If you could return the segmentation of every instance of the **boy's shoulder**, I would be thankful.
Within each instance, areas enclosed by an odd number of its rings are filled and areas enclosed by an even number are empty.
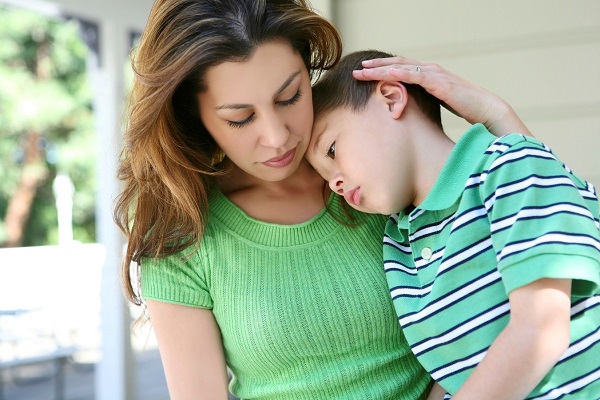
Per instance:
[[[500,137],[491,143],[488,149],[488,152],[501,154],[507,151],[528,147],[543,149],[547,151],[551,150],[543,143],[539,140],[531,136],[526,136],[519,133],[512,133]]]
[[[577,188],[588,191],[596,198],[595,189],[592,184],[588,182],[576,173],[561,160],[556,155],[548,145],[533,137],[515,133],[500,137],[493,141],[486,151],[486,157],[484,157],[482,170],[488,175],[492,173],[498,173],[506,179],[511,178],[525,180],[537,175],[549,177],[557,177],[562,176],[570,179]]]
[[[491,172],[500,168],[504,169],[510,165],[514,169],[518,169],[523,168],[528,169],[534,165],[550,162],[555,169],[564,170],[568,173],[572,172],[554,153],[548,146],[539,140],[531,136],[515,133],[500,137],[493,141],[485,151],[485,157],[481,160],[485,165],[484,170]]]

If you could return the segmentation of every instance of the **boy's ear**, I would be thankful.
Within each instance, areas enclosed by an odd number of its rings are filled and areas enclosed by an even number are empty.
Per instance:
[[[398,82],[380,81],[376,88],[376,93],[386,105],[391,113],[393,118],[396,119],[400,118],[407,104],[408,96],[406,88],[402,83]]]

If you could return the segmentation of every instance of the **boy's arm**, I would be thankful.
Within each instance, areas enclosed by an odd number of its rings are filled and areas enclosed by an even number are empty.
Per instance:
[[[488,130],[497,136],[501,136],[512,133],[520,133],[528,136],[532,136],[529,130],[506,101],[483,88],[456,75],[436,64],[420,62],[406,57],[398,56],[389,58],[384,58],[364,61],[362,70],[354,71],[353,76],[359,80],[388,80],[420,85],[431,94],[440,100],[445,108],[472,124],[481,123],[485,125]]]
[[[557,362],[567,349],[570,341],[570,304],[571,280],[544,278],[517,289],[508,294],[511,310],[509,323],[492,344],[484,358],[453,398],[453,400],[478,399],[523,399],[530,393]]]
[[[443,400],[446,393],[446,392],[438,383],[434,381],[434,384],[427,398],[427,400]]]

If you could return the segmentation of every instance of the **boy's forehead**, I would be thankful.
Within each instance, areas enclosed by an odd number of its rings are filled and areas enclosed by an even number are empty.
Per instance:
[[[325,132],[327,130],[328,124],[324,115],[315,119],[313,123],[312,134],[311,140],[312,144],[310,147],[310,150],[315,151],[317,150],[319,146]]]
[[[324,132],[324,130],[334,128],[344,123],[344,121],[347,121],[348,117],[355,114],[349,107],[340,107],[314,116],[313,129],[313,133],[320,133],[316,131]]]
[[[311,146],[312,150],[316,150],[319,146],[324,136],[333,130],[342,129],[345,121],[346,121],[350,115],[355,113],[347,107],[339,107],[316,116],[313,122],[312,137],[311,141],[314,144]]]

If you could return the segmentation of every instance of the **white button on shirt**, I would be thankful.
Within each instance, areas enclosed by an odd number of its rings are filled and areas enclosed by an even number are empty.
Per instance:
[[[421,253],[421,257],[426,260],[432,259],[431,258],[433,253],[432,252],[431,248],[427,247],[426,247],[422,249]]]

